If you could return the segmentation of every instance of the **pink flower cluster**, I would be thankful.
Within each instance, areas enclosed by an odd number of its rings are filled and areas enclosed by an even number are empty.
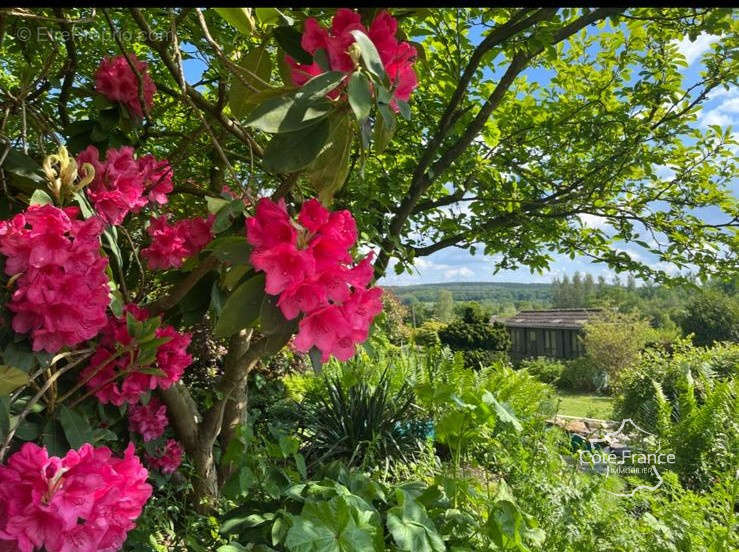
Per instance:
[[[192,362],[192,357],[186,352],[192,337],[187,333],[180,333],[171,326],[161,326],[156,329],[156,338],[170,338],[158,347],[155,366],[162,374],[152,374],[150,367],[144,371],[137,370],[135,365],[137,352],[116,356],[116,345],[126,347],[132,344],[133,339],[128,332],[126,319],[111,317],[102,332],[98,349],[91,358],[89,366],[80,373],[88,388],[95,391],[95,395],[102,404],[111,403],[117,406],[127,403],[134,404],[148,391],[158,388],[166,389],[180,379],[186,367]],[[139,321],[146,321],[149,317],[148,313],[135,305],[127,305],[126,312],[130,313]]]
[[[104,161],[100,161],[100,154],[96,146],[89,146],[77,155],[77,164],[90,163],[95,169],[94,180],[86,187],[86,191],[96,211],[110,224],[119,225],[129,212],[138,212],[149,202],[162,205],[168,202],[167,194],[173,190],[172,170],[167,160],[158,160],[149,154],[136,158],[132,147],[126,146],[117,149],[111,148],[107,150]]]
[[[330,30],[321,26],[315,18],[308,18],[305,22],[301,43],[302,48],[313,56],[320,48],[326,52],[331,70],[352,73],[355,69],[354,61],[347,52],[350,45],[356,41],[350,31],[359,30],[366,34],[376,47],[393,88],[393,98],[391,105],[397,110],[396,100],[407,101],[419,82],[412,66],[417,52],[408,42],[399,42],[396,37],[397,21],[386,11],[380,12],[373,20],[368,31],[362,24],[360,15],[352,10],[343,8],[335,12]],[[309,65],[300,64],[287,54],[285,59],[291,70],[291,76],[295,85],[300,86],[324,71],[316,61]]]
[[[17,333],[31,333],[34,351],[45,350],[53,354],[65,346],[72,346],[94,337],[107,324],[106,311],[109,300],[108,280],[105,272],[107,261],[100,253],[99,237],[103,228],[103,222],[96,217],[85,220],[78,220],[79,209],[72,207],[61,209],[50,205],[34,206],[6,221],[0,221],[0,253],[6,256],[5,271],[8,276],[16,276],[15,289],[7,306],[14,314],[12,326]]]
[[[147,463],[153,468],[158,469],[166,474],[170,474],[177,470],[182,461],[184,451],[182,445],[174,439],[168,439],[160,456],[156,457],[147,456],[146,459]]]
[[[114,457],[107,447],[94,448],[87,443],[77,451],[71,450],[62,458],[48,456],[47,450],[33,443],[26,443],[19,451],[10,457],[6,466],[0,466],[0,549],[27,552],[43,549],[48,552],[82,552],[115,551],[120,549],[152,492],[152,488],[146,481],[148,473],[134,453],[133,444],[129,444],[122,458]]]
[[[110,100],[119,102],[125,106],[131,115],[140,118],[144,118],[144,111],[141,105],[139,93],[139,80],[131,65],[132,64],[141,76],[143,97],[146,107],[146,112],[150,111],[153,105],[153,97],[156,91],[156,87],[148,71],[147,63],[140,61],[134,54],[129,53],[130,64],[124,55],[104,58],[97,69],[95,76],[95,90]]]
[[[206,218],[199,218],[181,219],[173,224],[169,224],[167,214],[152,219],[147,230],[151,238],[151,245],[141,251],[141,255],[145,258],[149,269],[164,269],[179,267],[183,264],[183,260],[201,251],[214,237],[212,228],[215,217],[211,215]]]
[[[146,405],[139,404],[130,406],[128,411],[129,429],[143,436],[143,441],[148,442],[158,438],[163,434],[168,424],[167,409],[156,397],[152,397]]]
[[[314,198],[303,204],[296,223],[289,217],[283,199],[278,204],[264,197],[257,204],[255,216],[247,219],[247,241],[255,247],[250,258],[252,265],[266,274],[265,292],[272,295],[279,295],[278,305],[286,319],[293,319],[303,312],[295,342],[296,349],[306,352],[315,346],[321,351],[324,362],[333,354],[338,360],[347,360],[355,354],[355,346],[367,339],[372,320],[382,309],[380,288],[367,288],[373,274],[370,254],[352,268],[353,258],[348,251],[357,241],[356,223],[348,210],[329,212]]]

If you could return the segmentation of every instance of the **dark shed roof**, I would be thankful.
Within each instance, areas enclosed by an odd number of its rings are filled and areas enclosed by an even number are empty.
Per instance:
[[[582,327],[584,323],[598,315],[602,309],[553,309],[549,310],[525,310],[506,320],[498,320],[507,327],[534,328],[547,328],[578,329]]]

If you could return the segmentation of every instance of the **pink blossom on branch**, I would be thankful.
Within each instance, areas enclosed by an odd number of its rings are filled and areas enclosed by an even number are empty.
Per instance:
[[[161,436],[164,432],[168,424],[167,409],[165,405],[154,396],[146,405],[139,404],[130,406],[128,411],[129,429],[134,432],[142,435],[144,441],[148,442]]]
[[[198,218],[182,219],[171,225],[168,221],[168,214],[156,218],[152,218],[147,231],[152,238],[150,246],[142,250],[141,254],[147,261],[148,269],[166,269],[180,267],[186,259],[201,251],[213,238],[212,226],[214,221],[214,214],[206,218]]]
[[[100,153],[95,146],[89,146],[77,155],[77,164],[90,163],[95,171],[94,180],[84,189],[95,209],[109,224],[116,225],[121,223],[129,212],[138,212],[149,202],[161,205],[168,202],[167,195],[173,188],[171,168],[167,160],[158,160],[149,154],[136,158],[132,147],[126,146],[117,149],[111,148],[106,151],[105,160],[100,160]]]
[[[134,341],[128,332],[125,317],[121,318],[111,317],[107,325],[101,333],[100,345],[91,358],[89,365],[81,372],[81,377],[87,381],[86,385],[102,404],[110,403],[119,406],[125,403],[133,404],[139,401],[142,395],[157,388],[167,389],[182,377],[185,369],[192,361],[192,357],[186,352],[192,337],[187,333],[181,333],[170,326],[161,326],[156,329],[156,337],[170,339],[158,347],[154,368],[158,369],[161,374],[151,373],[151,367],[147,367],[145,371],[137,370],[135,363],[139,352],[135,348],[131,354],[116,354],[117,346],[127,347]],[[128,305],[125,310],[133,315],[138,321],[148,320],[148,313],[134,305]]]
[[[263,197],[258,203],[255,215],[246,220],[247,239],[254,247],[250,260],[255,269],[262,271],[266,274],[265,293],[279,296],[277,305],[288,320],[303,315],[294,344],[297,349],[305,352],[316,346],[320,350],[324,361],[332,355],[341,360],[346,360],[356,353],[356,344],[366,341],[372,321],[381,310],[381,288],[367,288],[373,275],[371,254],[356,264],[350,252],[358,237],[355,219],[347,210],[330,212],[315,199],[308,200],[303,204],[295,222],[290,218],[283,202],[277,203]]]
[[[397,21],[386,11],[382,11],[374,18],[368,30],[361,22],[360,15],[352,10],[341,7],[334,15],[330,29],[323,28],[315,18],[308,18],[305,22],[301,43],[302,48],[313,56],[320,50],[324,50],[327,54],[330,70],[351,73],[355,70],[355,64],[348,52],[349,47],[356,41],[351,31],[358,30],[366,34],[375,46],[391,83],[393,94],[390,106],[397,111],[397,100],[407,101],[418,83],[413,66],[417,52],[409,42],[401,42],[396,38],[397,30]],[[295,86],[302,86],[310,79],[325,72],[316,61],[309,65],[299,63],[287,54],[285,60],[291,71],[291,77]],[[336,97],[339,92],[335,90],[328,96]]]
[[[34,350],[55,353],[65,346],[72,346],[94,337],[107,324],[106,311],[109,300],[108,280],[105,271],[107,260],[101,256],[99,238],[103,228],[102,222],[97,216],[83,221],[78,219],[79,210],[73,207],[62,209],[49,205],[31,207],[7,221],[0,221],[0,253],[6,256],[5,271],[8,276],[18,276],[7,308],[14,313],[12,325],[15,332],[31,334]]]
[[[79,551],[86,552],[120,550],[152,492],[152,488],[146,481],[148,473],[134,453],[133,444],[129,444],[122,458],[115,457],[107,447],[94,448],[87,443],[78,450],[71,450],[62,458],[48,456],[47,450],[33,443],[27,443],[9,459],[6,466],[0,466],[0,550],[63,552]]]
[[[147,456],[147,461],[152,468],[157,468],[166,474],[170,474],[177,470],[182,461],[184,453],[184,450],[181,444],[177,441],[173,439],[168,439],[165,445],[164,449],[159,457],[153,457]]]
[[[156,87],[148,71],[147,63],[140,61],[134,54],[128,53],[128,61],[124,55],[112,57],[107,57],[102,60],[95,74],[95,90],[111,101],[119,102],[125,106],[131,115],[140,119],[144,117],[144,110],[141,105],[139,91],[139,79],[131,66],[135,67],[141,78],[143,97],[147,112],[151,110]]]

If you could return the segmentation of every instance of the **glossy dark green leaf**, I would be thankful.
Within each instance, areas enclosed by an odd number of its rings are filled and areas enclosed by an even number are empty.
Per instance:
[[[93,432],[87,419],[77,411],[73,411],[65,406],[61,406],[57,412],[59,421],[63,430],[67,441],[72,448],[77,449],[86,443],[92,442],[94,438]]]
[[[348,99],[350,105],[358,121],[363,121],[369,116],[372,106],[372,98],[369,80],[365,74],[361,72],[355,72],[350,79],[347,87]]]
[[[219,15],[241,33],[247,36],[251,35],[255,28],[254,20],[251,14],[251,8],[214,8]]]
[[[387,82],[387,76],[382,61],[376,48],[373,42],[366,34],[359,30],[354,30],[350,32],[354,37],[360,49],[360,56],[364,65],[368,71],[378,78],[382,83]]]
[[[4,395],[8,395],[20,387],[28,383],[29,377],[27,373],[15,367],[7,365],[0,365],[0,396]]]
[[[65,437],[64,432],[59,422],[55,419],[48,419],[43,427],[41,435],[41,443],[47,448],[49,456],[56,456],[63,457],[70,448],[68,443]]]
[[[258,318],[264,296],[264,274],[260,273],[242,284],[229,296],[224,305],[215,327],[215,335],[219,337],[228,337],[245,328],[252,326]]]
[[[243,117],[252,109],[254,104],[250,102],[250,98],[257,93],[270,89],[270,79],[272,68],[272,61],[268,50],[264,47],[258,47],[251,50],[238,64],[246,70],[238,76],[232,75],[229,93],[229,106],[233,115],[239,118]]]
[[[273,35],[280,46],[284,51],[301,64],[311,64],[313,60],[312,56],[302,48],[301,44],[302,34],[292,27],[284,25],[276,27],[273,31]]]
[[[275,135],[266,148],[263,159],[263,165],[266,170],[277,173],[288,173],[295,172],[306,167],[313,162],[324,146],[329,136],[330,124],[327,119],[323,119],[314,125],[294,132]]]
[[[225,236],[219,237],[209,243],[205,250],[211,251],[219,260],[233,264],[241,264],[248,263],[252,248],[243,235],[239,236]]]

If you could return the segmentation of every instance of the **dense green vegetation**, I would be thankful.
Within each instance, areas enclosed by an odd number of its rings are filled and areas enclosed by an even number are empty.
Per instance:
[[[246,552],[603,552],[735,552],[739,547],[739,427],[737,395],[739,280],[736,134],[726,125],[704,125],[704,105],[737,85],[736,13],[728,8],[322,8],[60,7],[0,9],[0,550],[6,552]],[[626,279],[606,281],[579,274],[547,284],[457,283],[377,289],[387,271],[412,273],[427,257],[451,247],[487,257],[491,272],[526,268],[542,277],[559,256],[588,258]],[[601,307],[604,313],[584,327],[585,356],[564,362],[538,358],[511,362],[507,332],[489,319],[523,309]],[[596,404],[640,425],[611,448],[553,420],[564,397],[567,411],[593,414]],[[708,39],[704,52],[689,64],[679,45]],[[623,451],[605,470],[582,453]],[[629,452],[675,456],[647,469]]]

